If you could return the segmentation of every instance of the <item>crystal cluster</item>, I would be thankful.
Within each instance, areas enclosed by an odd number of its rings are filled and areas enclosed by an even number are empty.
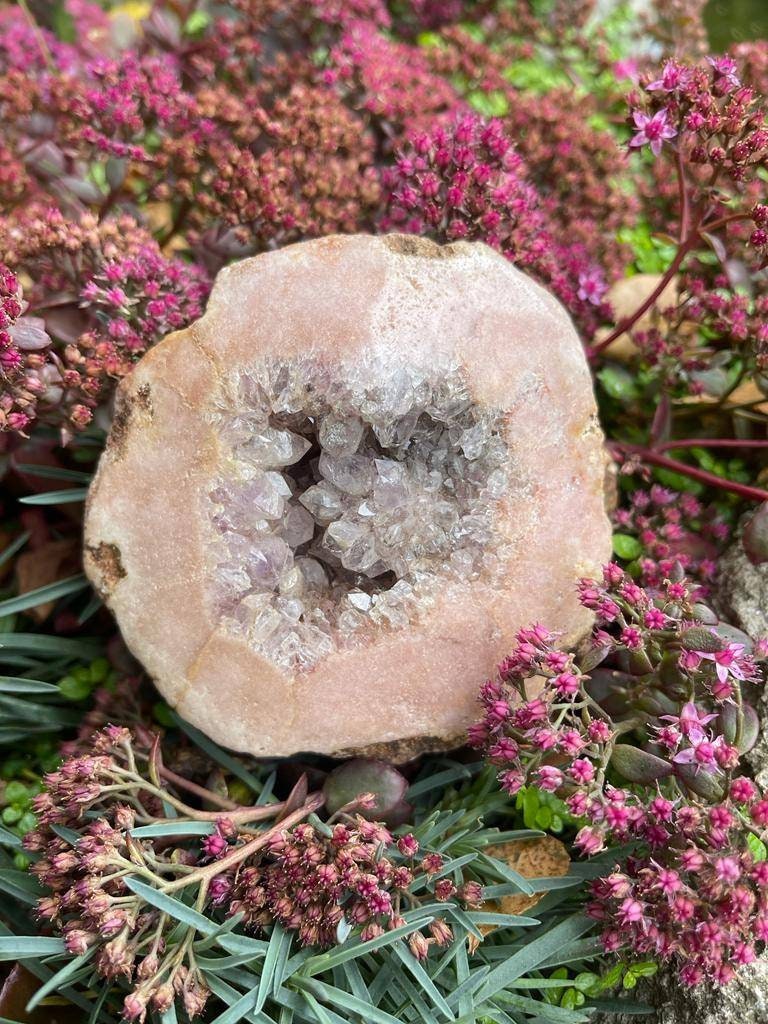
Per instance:
[[[353,373],[327,372],[316,360],[270,361],[241,375],[236,409],[220,407],[213,415],[220,445],[221,473],[206,497],[216,538],[210,552],[217,611],[225,623],[277,666],[305,670],[336,649],[356,644],[375,629],[406,627],[428,603],[440,581],[474,579],[481,571],[494,575],[498,538],[491,527],[496,504],[507,488],[508,449],[501,432],[501,412],[478,406],[457,368],[429,380],[420,372],[404,369],[382,388],[363,387]]]

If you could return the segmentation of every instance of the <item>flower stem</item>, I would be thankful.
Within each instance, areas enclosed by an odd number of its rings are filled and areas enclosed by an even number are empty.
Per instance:
[[[698,238],[698,231],[696,227],[680,246],[672,262],[654,289],[634,312],[628,317],[621,320],[607,337],[599,343],[590,347],[587,353],[593,357],[602,352],[622,335],[632,328],[637,321],[651,308],[676,274],[687,254],[694,248]]]
[[[691,466],[666,456],[657,451],[637,445],[620,442],[614,442],[607,445],[616,462],[622,462],[625,454],[633,454],[642,462],[671,470],[694,480],[738,495],[746,499],[761,502],[768,501],[768,491],[730,480],[699,468]]]
[[[196,883],[206,883],[211,878],[237,865],[252,854],[262,848],[276,835],[300,822],[323,805],[325,799],[320,792],[309,797],[304,805],[243,846],[234,849],[226,856],[199,869],[192,874],[172,881],[162,886],[162,891],[168,893]]]

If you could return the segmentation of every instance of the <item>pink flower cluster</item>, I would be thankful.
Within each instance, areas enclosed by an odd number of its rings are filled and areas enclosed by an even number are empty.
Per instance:
[[[416,876],[428,879],[442,870],[443,860],[439,854],[429,852],[418,857],[419,844],[410,833],[396,841],[386,827],[356,815],[332,826],[328,836],[306,823],[275,837],[268,845],[268,861],[243,868],[233,876],[218,875],[211,884],[212,899],[219,903],[227,899],[229,913],[243,913],[246,924],[258,928],[275,919],[296,932],[302,945],[331,946],[337,942],[339,926],[360,927],[363,941],[405,924],[401,912],[412,904],[409,890]],[[457,897],[472,907],[482,901],[482,888],[470,880],[459,887],[449,878],[439,878],[428,887],[440,902]],[[411,946],[418,957],[425,957],[430,944],[444,945],[452,939],[452,931],[446,922],[438,918],[430,927],[429,938],[420,933],[411,936]]]
[[[607,287],[603,274],[582,244],[559,245],[537,189],[529,181],[525,164],[514,148],[501,119],[486,121],[472,113],[427,132],[412,134],[406,147],[399,152],[394,169],[384,171],[383,180],[387,206],[380,228],[429,235],[443,241],[481,240],[549,285],[575,314],[600,307]]]
[[[756,663],[743,644],[726,640],[694,619],[691,590],[684,580],[665,580],[652,592],[641,587],[616,564],[609,564],[601,581],[583,580],[579,587],[580,602],[596,614],[593,651],[582,660],[556,647],[554,636],[540,624],[520,631],[517,646],[499,667],[499,677],[481,688],[482,718],[470,731],[470,743],[484,749],[490,762],[499,766],[499,783],[511,795],[530,785],[562,797],[571,815],[583,822],[574,845],[586,855],[598,854],[609,844],[637,843],[637,852],[623,867],[595,884],[590,912],[604,923],[603,942],[608,952],[624,949],[677,962],[685,981],[730,980],[729,964],[754,958],[754,942],[768,939],[768,863],[757,862],[750,841],[762,841],[768,821],[768,803],[750,780],[736,774],[742,753],[755,740],[754,713],[743,701],[741,685],[759,678]],[[610,714],[612,691],[618,678],[627,681],[616,720]],[[599,666],[610,657],[614,666],[605,678]]]
[[[65,218],[58,208],[33,209],[31,217],[0,227],[0,255],[34,281],[24,307],[42,316],[25,316],[6,329],[0,361],[0,426],[22,433],[37,417],[60,424],[64,438],[87,425],[107,383],[125,375],[144,351],[170,331],[184,326],[201,314],[209,288],[208,276],[198,267],[164,255],[150,234],[129,217],[106,218],[100,222],[87,213],[77,222]],[[5,269],[2,278],[9,289],[15,276]]]
[[[634,133],[629,146],[636,148],[648,147],[658,157],[665,145],[674,145],[691,170],[694,180],[701,189],[700,199],[708,205],[712,198],[709,184],[713,171],[717,178],[726,178],[749,196],[749,187],[757,183],[759,169],[765,166],[768,158],[768,130],[765,125],[765,111],[755,90],[741,84],[736,63],[730,56],[709,57],[704,63],[693,65],[674,60],[667,62],[660,77],[645,82],[642,94],[634,93],[630,96],[630,114]],[[752,246],[762,255],[768,245],[768,233],[755,223],[750,239]],[[733,208],[722,205],[722,212],[733,213]]]
[[[658,588],[675,572],[676,566],[680,565],[689,578],[699,584],[695,597],[706,597],[717,572],[717,557],[730,535],[729,527],[713,509],[705,507],[693,494],[672,491],[657,484],[647,489],[639,488],[633,492],[627,504],[616,509],[613,517],[614,523],[620,533],[635,536],[644,549],[637,560],[642,584],[653,589]]]
[[[768,940],[768,860],[762,859],[768,818],[768,801],[759,797],[753,781],[737,775],[724,798],[704,809],[681,799],[674,801],[656,795],[649,808],[645,856],[632,856],[610,874],[593,883],[587,913],[601,923],[603,948],[608,952],[628,949],[639,957],[650,957],[676,963],[682,982],[694,986],[708,980],[722,985],[732,981],[739,966],[753,962]]]
[[[23,301],[21,287],[17,277],[4,264],[0,263],[0,381],[6,385],[0,393],[0,430],[5,429],[23,432],[32,419],[31,412],[41,391],[39,380],[33,373],[26,374],[27,367],[31,370],[42,364],[42,357],[38,354],[47,348],[51,340],[45,330],[44,322],[38,318],[22,316],[27,304]]]

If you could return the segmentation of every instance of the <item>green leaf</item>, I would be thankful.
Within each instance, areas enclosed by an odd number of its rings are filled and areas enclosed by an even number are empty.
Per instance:
[[[42,681],[20,677],[0,676],[0,693],[23,694],[45,694],[58,693],[59,689],[57,685]]]
[[[413,931],[426,926],[435,918],[431,916],[410,919],[406,914],[407,923],[382,935],[364,942],[357,939],[350,941],[342,948],[314,955],[307,960],[305,966],[306,973],[311,976],[321,973],[347,961],[384,947],[388,946],[403,936],[410,935]]]
[[[78,575],[44,586],[7,600],[0,602],[0,618],[27,610],[87,588],[90,584],[83,574]]]
[[[311,993],[307,992],[302,992],[302,996],[313,1012],[314,1018],[317,1024],[333,1024],[330,1016],[319,1003]]]
[[[441,772],[429,775],[410,786],[404,798],[410,803],[435,789],[444,789],[455,782],[462,781],[469,781],[477,771],[482,768],[482,763],[478,762],[474,765],[459,765]]]
[[[635,376],[625,368],[616,364],[607,364],[598,371],[596,376],[606,393],[612,398],[624,403],[628,403],[638,398],[640,393]]]
[[[211,16],[206,11],[200,10],[196,10],[191,13],[184,24],[183,31],[185,35],[192,36],[200,34],[208,28],[211,23]]]
[[[530,896],[535,892],[529,881],[504,862],[498,859],[483,853],[478,860],[494,873],[515,884],[520,892]]]
[[[215,830],[215,822],[201,822],[185,821],[183,822],[170,822],[138,827],[131,829],[131,835],[135,838],[147,838],[173,836],[187,836],[191,835],[204,836],[212,834]]]
[[[214,995],[231,1008],[244,997],[241,993],[215,974],[206,973],[205,979]],[[271,1018],[262,1013],[257,1016],[247,1009],[244,1015],[234,1020],[243,1019],[260,1024],[274,1024]],[[246,995],[250,996],[253,994],[250,990]]]
[[[51,729],[79,725],[82,719],[82,715],[75,711],[53,705],[47,705],[0,694],[0,714],[8,718],[16,718],[29,722],[42,728],[47,727]]]
[[[96,947],[92,947],[83,954],[69,961],[37,990],[29,1001],[26,1008],[28,1012],[33,1010],[49,994],[62,988],[83,965],[87,963],[96,952]]]
[[[254,1011],[256,1001],[258,993],[258,989],[253,989],[242,995],[230,1004],[227,1009],[214,1019],[210,1024],[235,1024]],[[210,977],[207,973],[206,980],[210,982]]]
[[[77,846],[81,838],[80,834],[74,830],[57,823],[50,826],[53,832],[66,842],[73,846]]]
[[[281,984],[285,968],[290,952],[292,938],[290,934],[283,929],[279,923],[275,922],[262,969],[254,1007],[257,1012],[261,1011],[269,995]]]
[[[209,935],[215,931],[217,927],[216,923],[175,898],[152,887],[132,876],[127,876],[124,881],[128,888],[143,899],[149,904],[166,913],[173,918],[205,935]]]
[[[88,492],[88,488],[72,488],[41,493],[24,497],[19,500],[21,504],[36,506],[46,506],[69,503],[82,502],[87,498]]]
[[[526,974],[574,939],[578,938],[594,927],[594,922],[579,913],[566,919],[537,938],[530,941],[516,953],[491,971],[477,995],[476,1001],[480,1003],[492,997],[505,988],[512,982]]]
[[[0,845],[15,847],[21,846],[21,838],[15,834],[0,826]]]
[[[759,862],[768,859],[768,848],[764,842],[753,833],[748,833],[746,842],[754,860]]]
[[[54,466],[27,464],[19,464],[14,467],[17,471],[22,471],[41,478],[60,479],[73,481],[81,483],[90,483],[92,477],[91,473]]]
[[[43,891],[35,877],[25,872],[11,869],[1,869],[0,874],[0,891],[4,892],[21,902],[34,906],[42,895]]]
[[[620,558],[627,561],[631,561],[639,557],[643,551],[642,545],[637,538],[630,535],[618,533],[614,533],[612,540],[614,553]]]
[[[424,968],[403,943],[399,941],[393,946],[394,953],[419,984],[422,990],[447,1020],[454,1022],[455,1018],[447,1003]]]
[[[81,657],[87,660],[94,660],[101,652],[97,641],[91,641],[60,637],[43,633],[23,633],[7,632],[0,634],[0,651],[19,651],[28,653],[38,656],[50,655],[63,658],[77,658]]]
[[[660,779],[670,776],[674,770],[671,763],[649,752],[629,744],[616,744],[610,758],[610,764],[627,781],[644,785],[650,785]]]
[[[336,1008],[340,1007],[360,1015],[367,1024],[403,1024],[399,1019],[376,1007],[366,1003],[349,993],[314,978],[295,975],[292,980],[292,984],[304,994],[321,999]]]
[[[58,689],[62,697],[67,700],[75,702],[80,701],[88,697],[93,690],[94,684],[87,680],[74,678],[73,676],[66,676],[58,683]]]
[[[0,936],[0,961],[8,961],[30,959],[35,959],[56,954],[60,954],[66,951],[63,940],[57,937],[35,936],[13,936]]]
[[[248,936],[225,932],[220,929],[220,934],[211,936],[222,949],[235,954],[250,952],[253,958],[265,956],[268,945],[266,941]],[[202,943],[199,948],[203,948],[206,943]]]
[[[658,973],[659,965],[653,961],[641,961],[632,965],[631,968],[632,972],[638,977],[651,977]]]

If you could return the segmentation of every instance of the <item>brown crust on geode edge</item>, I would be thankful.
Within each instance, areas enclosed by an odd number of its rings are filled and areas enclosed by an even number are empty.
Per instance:
[[[95,546],[85,545],[85,556],[89,566],[88,570],[89,576],[104,600],[108,599],[115,587],[126,575],[121,559],[120,551],[116,544],[102,542]]]
[[[399,765],[405,764],[424,754],[456,750],[466,744],[466,734],[462,732],[449,736],[426,736],[372,744],[361,748],[352,747],[332,752],[329,756],[338,759],[357,757],[376,759]]]
[[[496,254],[482,246],[459,243],[445,248],[414,238],[350,236],[315,240],[233,264],[219,275],[204,319],[170,336],[149,352],[120,386],[117,419],[88,499],[85,568],[115,614],[127,643],[172,707],[223,745],[260,756],[280,756],[308,750],[339,756],[366,754],[404,763],[424,752],[455,748],[476,714],[476,689],[512,644],[515,630],[535,618],[562,632],[565,643],[575,643],[589,631],[590,615],[575,601],[574,584],[578,576],[594,574],[610,552],[610,526],[602,509],[605,460],[588,371],[576,333],[558,302]],[[494,592],[471,586],[462,602],[439,594],[431,618],[382,638],[369,648],[337,651],[310,671],[291,678],[220,627],[206,604],[205,533],[198,514],[199,494],[218,462],[218,440],[200,418],[214,390],[226,399],[232,370],[264,352],[291,356],[311,349],[352,363],[361,347],[383,345],[392,360],[423,358],[452,347],[480,402],[509,404],[522,491],[506,502],[509,532],[519,554],[509,568],[509,589]]]
[[[461,243],[452,243],[445,245],[440,245],[429,239],[414,235],[392,234],[381,237],[388,250],[405,256],[430,259],[447,259],[455,257],[461,251],[458,247]]]

